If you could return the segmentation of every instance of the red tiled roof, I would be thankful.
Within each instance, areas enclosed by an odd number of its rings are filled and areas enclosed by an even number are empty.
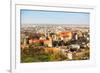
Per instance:
[[[61,32],[60,35],[62,37],[71,37],[72,35],[72,33],[70,32]]]

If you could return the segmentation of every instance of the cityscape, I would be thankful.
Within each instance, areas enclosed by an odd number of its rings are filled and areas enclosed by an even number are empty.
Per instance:
[[[83,25],[78,25],[58,24],[60,25],[56,24],[24,24],[26,25],[21,25],[21,62],[40,62],[57,61],[64,61],[81,60],[88,60],[90,57],[90,42],[89,27],[88,25],[82,26]]]

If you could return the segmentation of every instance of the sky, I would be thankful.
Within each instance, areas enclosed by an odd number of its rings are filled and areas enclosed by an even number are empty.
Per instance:
[[[22,9],[21,12],[21,24],[76,24],[89,25],[89,13],[84,13],[78,12],[74,13],[76,12],[61,12],[47,11],[29,10]]]

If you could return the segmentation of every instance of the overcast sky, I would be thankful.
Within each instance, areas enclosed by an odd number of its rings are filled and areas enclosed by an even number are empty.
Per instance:
[[[27,10],[23,10],[25,9],[21,10],[21,24],[81,24],[86,25],[84,24],[88,25],[89,23],[89,14],[87,13],[80,13],[66,12],[59,12],[45,11],[41,11]]]

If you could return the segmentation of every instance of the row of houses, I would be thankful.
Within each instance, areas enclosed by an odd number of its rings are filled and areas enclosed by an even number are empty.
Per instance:
[[[61,32],[53,33],[52,36],[50,32],[49,32],[43,36],[39,35],[41,36],[37,39],[38,38],[29,38],[31,37],[24,35],[26,34],[21,34],[21,43],[25,45],[28,44],[36,43],[40,43],[48,46],[49,47],[53,47],[53,41],[61,41],[62,40],[66,42],[72,40],[72,39],[77,40],[79,40],[77,39],[81,36],[80,35],[83,37],[84,36],[86,35],[84,35],[82,36],[82,32],[79,36],[79,33],[77,32],[65,31],[67,32]],[[85,37],[88,38],[90,37]],[[33,33],[33,35],[34,35],[34,34]]]

